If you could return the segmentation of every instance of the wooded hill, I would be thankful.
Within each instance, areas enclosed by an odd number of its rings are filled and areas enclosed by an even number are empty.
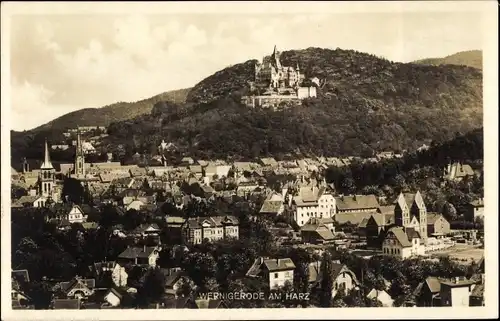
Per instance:
[[[377,151],[389,150],[398,151],[415,149],[425,143],[442,142],[453,138],[457,132],[464,133],[482,126],[482,71],[475,68],[465,66],[445,65],[435,66],[410,63],[395,63],[372,55],[351,50],[310,48],[283,52],[281,58],[283,66],[298,64],[307,77],[318,77],[321,83],[317,98],[304,100],[302,106],[277,111],[258,109],[249,109],[240,103],[240,97],[248,92],[248,82],[253,80],[255,59],[223,69],[206,78],[192,88],[187,95],[185,103],[157,102],[149,114],[145,113],[134,118],[112,123],[109,127],[109,136],[106,141],[108,149],[126,157],[136,152],[154,152],[161,140],[172,142],[184,153],[198,158],[225,158],[230,157],[241,159],[271,155],[279,158],[291,152],[299,155],[348,156],[370,156]]]

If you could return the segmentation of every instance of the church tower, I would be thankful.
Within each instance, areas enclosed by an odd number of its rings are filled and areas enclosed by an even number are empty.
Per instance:
[[[85,164],[83,148],[81,140],[81,137],[79,128],[77,128],[77,140],[76,151],[74,171],[76,177],[84,177],[85,175]]]
[[[48,147],[47,140],[45,140],[44,160],[41,166],[40,171],[39,177],[40,191],[40,195],[46,197],[50,197],[54,194],[55,174],[55,170],[50,160],[49,152]]]

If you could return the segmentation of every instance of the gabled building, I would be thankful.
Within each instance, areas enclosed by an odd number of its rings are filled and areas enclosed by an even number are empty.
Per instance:
[[[118,256],[118,262],[123,265],[128,264],[155,267],[157,261],[159,257],[159,253],[160,249],[156,246],[144,246],[142,247],[129,247],[123,252]]]
[[[354,272],[350,270],[347,266],[337,261],[332,263],[331,275],[329,276],[332,280],[332,298],[336,295],[339,290],[343,289],[346,293],[360,285]],[[321,291],[321,282],[323,279],[323,274],[321,268],[321,261],[318,261],[310,263],[308,266],[309,282],[311,289]]]
[[[336,213],[336,203],[335,199],[331,193],[327,191],[327,188],[323,186],[318,186],[313,181],[312,185],[300,187],[297,196],[293,197],[292,203],[293,207],[293,219],[297,224],[300,227],[306,224],[310,218],[332,218]]]
[[[414,256],[421,255],[425,254],[425,246],[421,242],[421,237],[418,231],[411,228],[406,228],[395,226],[388,230],[382,243],[382,249],[383,255],[388,255],[398,257],[402,259],[406,259]]]
[[[474,282],[465,278],[457,277],[450,279],[445,279],[431,276],[426,278],[426,280],[419,284],[413,293],[416,299],[417,306],[422,307],[448,306],[457,307],[465,307],[470,306],[470,297],[474,286]]]
[[[334,238],[335,238],[334,234],[335,230],[332,218],[316,218],[312,217],[305,225],[301,227],[301,235],[303,242],[313,244],[323,244],[333,242]]]
[[[239,220],[233,216],[214,216],[212,217],[205,217],[189,218],[182,226],[182,234],[184,242],[191,245],[200,244],[206,239],[211,242],[212,242],[226,238],[239,238]]]
[[[449,234],[451,230],[450,228],[450,224],[442,214],[438,213],[428,213],[427,216],[427,229],[428,235],[439,236],[443,236]]]
[[[276,289],[284,286],[287,282],[293,285],[294,275],[294,271],[296,267],[294,263],[290,258],[276,259],[267,259],[262,257],[258,257],[254,262],[246,274],[246,276],[251,277],[260,277],[265,279],[269,284],[269,289]]]
[[[88,279],[80,278],[79,276],[75,276],[71,281],[66,282],[62,282],[56,285],[56,292],[60,295],[59,299],[78,299],[83,300],[87,298],[93,294],[95,290],[95,279]]]

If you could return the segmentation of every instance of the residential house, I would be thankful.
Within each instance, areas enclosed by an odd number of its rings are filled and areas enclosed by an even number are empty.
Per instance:
[[[441,280],[440,299],[441,297],[441,306],[464,307],[468,307],[470,304],[470,296],[474,282],[464,278],[456,277],[450,280]]]
[[[463,278],[458,277],[451,279],[444,279],[431,276],[426,278],[423,282],[418,285],[413,294],[415,295],[417,306],[422,307],[444,306],[465,307],[470,305],[470,297],[474,283],[473,281]]]
[[[367,219],[374,213],[376,213],[380,205],[379,205],[377,197],[374,195],[351,195],[347,196],[343,195],[335,198],[336,208],[335,222],[336,221],[340,224],[351,223],[349,224],[359,225],[366,217]]]
[[[121,264],[125,264],[142,265],[146,266],[155,267],[157,260],[159,257],[159,253],[160,249],[156,246],[148,246],[144,245],[143,247],[129,247],[118,256],[118,262]]]
[[[182,225],[182,233],[184,241],[188,244],[201,244],[206,239],[211,242],[226,238],[239,238],[239,222],[237,218],[233,216],[214,216],[212,217],[204,217],[190,218]]]
[[[464,214],[466,220],[470,222],[475,222],[476,218],[480,218],[483,219],[484,217],[484,199],[479,199],[472,202],[468,203],[466,207],[466,211]]]
[[[475,174],[471,166],[467,164],[462,164],[458,162],[457,163],[449,164],[448,165],[444,170],[444,176],[443,174],[444,179],[454,181],[460,181],[467,177],[471,177]]]
[[[317,244],[322,244],[332,242],[334,238],[335,229],[333,225],[333,218],[321,218],[311,217],[305,225],[301,227],[301,236],[304,243]]]
[[[383,255],[389,255],[399,257],[402,259],[410,258],[410,257],[418,255],[423,255],[425,252],[425,246],[420,243],[421,237],[418,231],[411,228],[406,228],[395,226],[388,230],[382,243],[382,249]]]
[[[11,206],[11,207],[15,208],[32,207],[36,207],[40,208],[45,206],[48,199],[47,197],[36,195],[24,195],[19,198],[20,199],[14,200],[12,201]]]
[[[386,291],[382,290],[373,289],[365,296],[369,299],[375,299],[379,301],[382,305],[384,307],[392,307],[394,302],[392,298]]]
[[[336,215],[336,203],[335,199],[331,193],[327,191],[327,188],[323,186],[319,187],[313,182],[311,186],[300,187],[298,195],[292,199],[293,209],[293,218],[299,227],[305,225],[311,217],[324,218],[331,218]]]
[[[449,234],[451,230],[450,228],[450,224],[442,214],[436,213],[428,213],[427,216],[427,229],[428,235],[439,236],[441,236]]]
[[[294,273],[296,266],[290,258],[274,259],[267,259],[262,257],[258,257],[254,262],[246,274],[249,277],[261,277],[268,281],[270,289],[276,289],[284,286],[288,282],[293,285]]]
[[[354,272],[350,270],[347,266],[337,261],[334,262],[332,262],[332,266],[330,278],[332,279],[332,298],[336,295],[339,290],[343,289],[346,294],[353,289],[360,285]],[[317,261],[315,262],[309,263],[308,267],[309,275],[309,282],[311,289],[316,290],[321,290],[321,282],[323,279],[323,274],[321,268],[321,261]]]
[[[83,209],[80,205],[73,205],[71,209],[67,215],[67,220],[68,220],[70,224],[75,223],[83,223],[85,220],[84,216],[87,214],[88,216],[88,213],[85,213]]]
[[[100,308],[114,308],[118,307],[122,305],[126,302],[133,302],[136,292],[135,288],[119,287],[113,287],[106,290],[103,294],[102,298],[103,303]],[[84,307],[87,308],[87,303]]]
[[[55,288],[57,297],[63,299],[86,299],[94,293],[95,289],[95,279],[85,279],[78,276],[75,276],[71,281],[58,283]]]

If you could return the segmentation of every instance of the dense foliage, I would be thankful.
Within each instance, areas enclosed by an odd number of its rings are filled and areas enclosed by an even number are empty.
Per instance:
[[[241,104],[240,97],[248,91],[248,81],[253,80],[255,59],[224,69],[205,79],[191,89],[187,95],[187,103],[173,103],[160,98],[152,98],[148,103],[150,113],[141,112],[140,116],[133,118],[134,114],[127,112],[109,126],[109,137],[102,147],[129,158],[136,152],[153,153],[163,138],[179,147],[180,152],[202,158],[225,158],[232,156],[247,158],[268,155],[279,157],[285,153],[311,154],[327,156],[355,155],[370,156],[376,151],[414,149],[425,143],[440,142],[450,139],[458,132],[465,133],[482,125],[482,72],[476,68],[450,65],[436,66],[395,63],[370,55],[350,50],[307,49],[282,52],[283,65],[299,65],[307,77],[317,77],[321,80],[317,98],[304,100],[303,106],[276,111],[247,108]],[[13,154],[21,154],[42,145],[42,135],[21,135],[14,133],[12,139]],[[68,120],[66,124],[77,124]]]
[[[308,77],[317,76],[322,83],[318,98],[305,100],[303,106],[277,111],[245,108],[238,99],[245,90],[245,84],[253,78],[253,61],[227,68],[207,78],[194,87],[188,96],[189,104],[179,108],[161,108],[168,111],[113,124],[109,128],[110,139],[114,142],[123,144],[128,150],[149,150],[163,138],[182,146],[185,152],[198,157],[225,157],[234,155],[248,158],[267,155],[277,156],[296,151],[302,154],[331,155],[372,155],[375,151],[413,149],[432,141],[441,142],[452,138],[456,132],[465,132],[481,126],[482,120],[481,72],[477,69],[461,66],[431,66],[395,63],[370,55],[352,51],[310,48],[305,50],[284,52],[282,56],[283,65],[294,65],[298,62]],[[226,144],[229,137],[232,144]]]

